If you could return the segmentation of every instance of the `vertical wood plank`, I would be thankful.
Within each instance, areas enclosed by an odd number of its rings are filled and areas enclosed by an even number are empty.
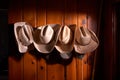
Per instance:
[[[104,5],[104,16],[105,14],[104,22],[105,20],[104,29],[104,68],[103,66],[104,70],[104,80],[112,80],[113,78],[113,65],[112,67],[113,63],[113,9],[112,0],[107,0],[103,2],[107,5]],[[109,37],[106,37],[107,36]]]
[[[46,15],[47,20],[47,24],[56,24],[54,23],[58,24],[62,24],[63,14],[64,5],[63,7],[64,3],[64,0],[57,0],[59,1],[51,0],[52,1],[47,0],[46,4],[47,3],[46,7],[47,5],[47,17]]]
[[[23,72],[24,76],[24,80],[37,80],[37,63],[36,58],[34,52],[33,53],[29,52],[26,52],[24,55],[24,74]],[[36,13],[36,0],[23,0],[23,21],[27,22],[33,26],[34,27],[36,23],[35,21],[37,20],[35,20],[36,18],[35,19]]]
[[[16,44],[17,46],[14,34],[14,25],[13,25],[15,22],[22,21],[21,16],[22,16],[21,11],[21,6],[22,8],[21,4],[20,6],[21,0],[16,0],[18,1],[14,0],[11,0],[9,4],[8,20],[9,34],[8,32],[9,36],[9,55],[8,60],[9,64],[8,62],[9,67],[8,71],[9,69],[9,80],[23,80],[23,73],[22,75],[23,71],[23,57],[19,54],[22,54],[18,52],[18,46],[17,48]]]
[[[37,24],[35,25],[39,26],[46,25],[46,0],[37,0],[37,9],[36,18],[37,22],[36,20]],[[47,66],[46,68],[47,65],[45,59],[42,57],[44,56],[39,54],[40,58],[39,56],[37,60],[38,64],[38,68],[37,69],[38,73],[37,71],[38,75],[37,73],[38,77],[38,80],[47,80],[47,75],[46,77],[47,72],[46,74],[47,70],[46,72]]]
[[[23,74],[22,76],[23,70],[23,59],[22,58],[19,60],[18,60],[15,58],[11,56],[10,55],[8,61],[9,59],[9,80],[23,80]],[[16,54],[17,54],[17,53],[16,52]]]
[[[64,21],[66,22],[63,22],[67,25],[72,24],[77,24],[77,1],[75,0],[66,0],[65,3],[65,20]],[[77,80],[76,77],[76,70],[77,72],[76,67],[76,60],[74,56],[73,58],[70,59],[72,59],[71,62],[70,61],[68,65],[66,65],[66,80]],[[72,53],[74,54],[74,50]],[[71,5],[72,5],[72,6],[71,7]]]
[[[98,11],[98,7],[97,0],[92,0],[90,1],[88,0],[88,4],[89,2],[88,7],[88,28],[90,29],[97,34],[98,24],[97,22],[99,17],[97,19]],[[97,53],[94,51],[95,52],[88,53],[87,59],[87,63],[88,67],[87,65],[88,74],[87,72],[88,79],[91,79],[92,77],[93,66],[94,68],[93,64],[94,66],[94,59],[96,58],[94,58]]]
[[[77,80],[90,80],[90,79],[88,79],[88,75],[87,74],[88,74],[88,70],[87,70],[88,65],[84,62],[84,59],[86,60],[88,58],[84,56],[87,56],[87,53],[85,55],[79,55],[78,53],[76,60],[77,60],[77,65],[76,66],[77,66]],[[87,22],[89,22],[87,21],[87,17],[88,15],[87,14],[88,14],[88,11],[87,10],[88,10],[88,6],[87,6],[87,0],[85,0],[83,1],[83,0],[78,1],[78,9],[77,10],[78,10],[78,19],[77,19],[78,21],[77,21],[78,23],[77,24],[79,28],[81,26],[87,27],[88,24]],[[83,58],[85,58],[83,59]]]
[[[63,1],[65,0],[59,0],[57,1],[53,0],[49,1],[51,0],[44,1],[46,0],[37,0],[37,4],[36,4],[36,0],[27,0],[22,2],[22,0],[16,0],[18,1],[12,0],[11,0],[9,12],[9,24],[16,23],[14,22],[21,21],[25,21],[29,23],[34,27],[42,25],[55,23],[62,24],[63,24],[63,22],[66,24],[77,24],[77,27],[79,27],[83,24],[82,23],[84,19],[86,21],[86,25],[95,32],[96,32],[97,26],[97,22],[96,7],[95,2],[96,4],[96,0],[92,0],[92,4],[90,1],[89,6],[88,6],[86,2],[88,2],[88,0],[79,0],[81,1],[75,0],[66,0],[66,2]],[[91,75],[92,71],[92,65],[94,64],[87,64],[92,61],[88,59],[89,57],[89,53],[84,56],[83,59],[80,59],[80,55],[77,55],[77,58],[73,58],[72,62],[68,65],[66,67],[66,71],[65,73],[64,65],[60,64],[57,62],[53,64],[49,63],[46,64],[46,62],[43,58],[42,55],[37,61],[35,55],[30,52],[26,52],[23,57],[22,56],[19,60],[12,56],[9,56],[9,79],[12,80],[23,80],[24,77],[24,80],[65,80],[90,80]],[[63,12],[65,7],[65,19],[63,20],[63,16],[64,16]],[[58,59],[51,59],[60,61],[59,60],[59,57],[56,56],[52,58],[58,58]],[[52,56],[57,53],[54,49]],[[77,9],[78,13],[77,15],[76,13],[76,7],[79,9]],[[23,11],[21,11],[21,8],[23,4]],[[88,22],[86,18],[86,17],[88,16]],[[37,5],[37,10],[36,12],[36,7]],[[13,53],[17,54],[15,53],[13,49]],[[24,66],[24,70],[23,72],[23,68]],[[47,11],[46,9],[47,6]],[[88,63],[85,62],[87,61]]]
[[[9,4],[8,15],[8,23],[11,24],[15,24],[13,23],[21,21],[22,15],[22,10],[21,12],[22,4],[21,6],[22,2],[21,0],[15,1],[17,0],[11,0]],[[21,3],[21,4],[20,5],[20,3]]]
[[[64,0],[47,0],[46,4],[47,3],[46,7],[47,5],[47,17],[46,15],[47,20],[47,24],[52,24],[53,22],[53,24],[57,23],[58,24],[62,24],[63,12],[63,8]],[[47,65],[47,80],[64,80],[64,66],[63,65],[58,63],[59,61],[59,57],[54,55],[58,54],[57,53],[57,51],[53,51],[50,56],[52,57],[52,60],[48,62],[50,63]],[[56,63],[51,63],[51,62],[55,62]],[[55,60],[57,61],[52,61]],[[53,57],[54,56],[56,57]]]
[[[98,22],[97,17],[100,18],[97,16],[98,12],[97,14],[98,10],[97,6],[98,8],[97,1],[98,0],[92,0],[90,1],[88,0],[88,4],[89,2],[88,7],[88,28],[92,30],[93,32],[97,33],[97,20]]]
[[[97,13],[97,5],[96,7],[97,2],[96,1],[98,0],[88,1],[90,0],[85,0],[81,2],[83,2],[82,11],[83,15],[84,14],[82,18],[87,19],[85,20],[86,22],[86,27],[89,27],[87,28],[94,30],[92,31],[96,32],[97,26],[97,21],[96,17]],[[83,76],[83,80],[90,80],[92,75],[93,64],[94,60],[93,62],[94,58],[94,52],[89,52],[91,53],[86,53],[83,58],[82,60],[83,68],[83,74],[82,72]]]
[[[102,20],[103,18],[103,14],[102,16],[103,12],[103,2],[105,1],[101,0],[99,1],[97,0],[97,5],[96,3],[97,8],[93,8],[98,10],[91,11],[93,12],[97,11],[96,12],[97,15],[95,15],[96,17],[97,27],[96,28],[97,30],[95,32],[99,40],[99,44],[100,43],[97,49],[98,50],[95,50],[93,67],[91,68],[93,68],[92,71],[92,79],[95,80],[100,76],[102,78],[99,78],[99,80],[103,79],[103,74],[100,73],[103,73],[103,66],[100,65],[103,65],[103,59],[102,58],[104,53],[103,52],[103,47],[102,47],[104,43],[104,40],[102,38],[105,36],[100,36],[104,34],[103,32],[105,31],[103,31],[104,25],[103,27],[104,23],[103,25],[104,20]],[[89,23],[89,19],[88,17],[88,21]],[[89,10],[88,12],[90,12]]]

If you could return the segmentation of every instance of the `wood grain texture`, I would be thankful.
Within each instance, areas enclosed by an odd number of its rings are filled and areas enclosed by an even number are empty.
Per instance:
[[[8,58],[9,62],[9,80],[23,80],[23,58],[19,59],[21,60],[16,60],[18,59],[11,57],[13,56],[9,56],[9,60]]]
[[[46,0],[37,0],[37,5],[36,18],[36,23],[37,21],[36,27],[43,26],[41,25],[46,25]],[[37,59],[38,57],[37,61],[38,65],[37,66],[37,72],[38,80],[47,80],[47,64],[45,58],[44,60],[44,55],[40,54],[42,53],[37,53],[38,55]]]
[[[58,24],[61,24],[63,19],[63,12],[64,6],[63,8],[64,0],[57,0],[59,1],[51,0],[52,1],[47,0],[46,4],[47,3],[46,7],[47,7],[46,15],[47,13],[46,18],[47,24],[56,24],[54,23]]]
[[[76,27],[82,27],[80,26],[87,27],[88,23],[87,22],[87,18],[88,14],[87,16],[88,11],[86,10],[88,10],[86,1],[88,0],[83,0],[85,1],[81,0],[79,1],[78,2],[78,10],[77,8],[78,13],[77,24],[78,26]],[[78,54],[76,60],[77,60],[76,64],[77,62],[77,71],[78,69],[77,74],[77,80],[89,80],[87,76],[88,72],[87,69],[87,65],[85,63],[83,58],[88,58],[84,56],[87,56],[86,52],[85,55],[82,55]],[[82,56],[84,57],[81,57]]]
[[[77,24],[77,4],[76,6],[77,2],[76,0],[65,0],[65,15],[64,13],[65,19],[64,17],[65,21],[64,19],[65,23],[64,21],[65,25],[76,24]],[[76,65],[76,60],[75,56],[74,56],[73,56],[75,54],[74,50],[73,52],[71,52],[73,55],[72,54],[73,58],[72,56],[68,61],[68,63],[65,67],[67,68],[65,68],[66,70],[66,80],[77,80],[76,75],[76,70],[77,72]],[[71,6],[72,4],[72,8]]]
[[[55,23],[63,25],[76,24],[78,28],[79,27],[82,26],[87,27],[91,29],[96,33],[97,25],[97,9],[96,4],[97,6],[97,0],[91,0],[93,1],[85,0],[20,0],[14,1],[16,0],[12,0],[10,1],[9,18],[9,24],[11,24],[20,21],[24,21],[29,23],[35,28],[39,26],[45,25],[48,24],[55,24]],[[45,55],[40,53],[36,50],[35,49],[32,51],[27,52],[18,59],[12,56],[9,57],[9,79],[12,80],[90,80],[91,78],[92,71],[93,65],[93,59],[94,55],[89,55],[92,53],[86,53],[82,59],[81,56],[83,56],[79,54],[74,51],[73,50],[73,55],[69,62],[64,60],[59,56],[59,52],[55,49],[49,54]],[[20,52],[14,52],[14,49],[13,51],[14,55]],[[107,63],[106,65],[108,66],[107,62],[111,63],[108,61],[104,62]],[[109,34],[111,31],[112,30],[109,30]],[[110,42],[109,40],[108,44]],[[107,56],[107,55],[108,54],[104,55]]]
[[[15,45],[17,45],[16,42],[14,35],[14,23],[20,21],[22,21],[21,16],[22,18],[22,13],[20,12],[22,12],[21,8],[22,6],[17,3],[21,3],[21,1],[20,0],[16,1],[17,0],[11,0],[11,3],[9,7],[9,15],[8,13],[9,16],[8,21],[9,25],[8,23],[9,30],[9,34],[8,32],[9,36],[9,55],[8,59],[9,65],[9,70],[8,68],[9,72],[9,80],[23,80],[23,56],[19,55],[22,54],[18,52],[18,47]]]
[[[47,69],[47,80],[64,80],[64,67],[61,63],[60,65],[61,62],[59,58],[59,53],[54,49],[53,53],[52,51],[51,54],[47,55],[49,56],[48,60]],[[47,24],[57,24],[55,23],[60,24],[62,24],[63,16],[63,12],[64,6],[63,8],[64,0],[47,0],[46,4],[47,3],[46,7],[47,5],[47,12],[46,10],[47,13],[46,14]]]
[[[92,0],[90,1],[88,0],[88,4],[89,2],[88,7],[89,7],[88,12],[88,28],[92,30],[93,32],[97,33],[97,21],[99,20],[97,20],[99,17],[98,12],[97,14],[99,5],[97,5],[97,0]]]
[[[22,17],[22,9],[21,11],[22,5],[19,5],[23,3],[22,2],[21,0],[15,1],[17,0],[11,0],[9,4],[8,15],[9,16],[8,19],[8,23],[11,24],[15,24],[13,23],[21,21]]]
[[[97,0],[92,0],[90,1],[88,0],[89,4],[88,5],[89,9],[88,10],[88,28],[92,30],[93,32],[97,34],[98,32],[98,19],[100,17],[96,16],[98,15],[98,6],[100,5],[97,5]],[[87,66],[87,70],[90,72],[87,73],[88,77],[88,79],[91,79],[92,78],[92,74],[93,68],[94,68],[96,67],[92,65],[96,64],[94,63],[95,61],[93,60],[97,57],[94,55],[97,55],[97,52],[95,52],[96,50],[95,51],[88,54],[88,56],[87,61],[88,59],[87,63],[88,65]],[[97,18],[97,17],[98,17],[98,18]]]
[[[37,80],[37,61],[35,55],[35,53],[33,52],[29,52],[31,51],[27,52],[24,54],[24,64],[23,62],[24,66],[24,73],[23,71],[24,76],[24,80]],[[31,25],[33,26],[31,27],[34,27],[36,23],[35,20],[36,22],[35,18],[36,20],[35,15],[36,17],[36,1],[34,0],[27,0],[23,1],[23,10],[22,8],[23,12],[23,21],[27,22]]]

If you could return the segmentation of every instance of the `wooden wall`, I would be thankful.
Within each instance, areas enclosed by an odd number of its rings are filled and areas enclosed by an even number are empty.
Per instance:
[[[118,75],[120,74],[116,72],[119,71],[118,65],[118,63],[119,65],[118,60],[119,62],[118,57],[119,52],[117,52],[118,47],[117,44],[118,46],[117,35],[115,34],[118,34],[117,24],[116,20],[117,22],[116,18],[120,17],[118,16],[116,16],[116,10],[115,10],[118,3],[120,3],[120,0],[103,0],[102,8],[101,21],[99,31],[99,39],[100,41],[99,50],[97,54],[96,66],[94,80],[117,80],[119,79]]]
[[[86,53],[84,56],[76,54],[74,50],[72,53],[74,54],[72,58],[71,59],[66,61],[66,60],[61,59],[58,52],[54,49],[54,50],[51,54],[47,55],[42,54],[38,52],[35,50],[28,52],[27,52],[24,54],[20,54],[17,49],[17,47],[15,43],[13,32],[11,32],[12,36],[11,35],[10,37],[11,45],[9,49],[10,49],[9,62],[9,80],[91,80],[93,73],[92,74],[94,63],[94,54],[95,52],[90,53]],[[98,35],[98,25],[99,18],[98,14],[99,10],[99,5],[97,4],[101,1],[95,0],[10,0],[9,7],[9,20],[8,18],[9,23],[9,27],[13,27],[13,25],[15,22],[24,21],[29,23],[34,27],[47,24],[56,23],[64,25],[67,24],[75,24],[78,26],[77,27],[82,25],[82,21],[85,20],[86,24],[87,27],[91,29]],[[14,38],[12,40],[11,36],[12,37]]]

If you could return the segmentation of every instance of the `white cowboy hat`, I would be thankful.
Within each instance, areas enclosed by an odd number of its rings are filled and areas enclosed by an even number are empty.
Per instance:
[[[74,40],[74,36],[76,25],[72,24],[74,25],[66,25],[62,27],[61,32],[59,36],[58,42],[57,43],[55,47],[60,53],[60,56],[65,59],[71,58],[70,57],[72,49],[73,51]]]
[[[14,25],[14,32],[15,36],[18,46],[19,51],[20,53],[24,53],[27,52],[28,48],[29,45],[32,44],[33,41],[32,34],[33,29],[32,29],[31,25],[25,22],[16,22]]]
[[[85,27],[78,27],[76,30],[75,36],[75,40],[74,47],[76,52],[81,54],[85,54],[85,53],[94,51],[98,46],[99,45],[99,41],[97,37],[93,31]]]
[[[34,31],[33,36],[34,42],[33,43],[35,47],[39,52],[44,53],[49,53],[53,50],[56,43],[58,39],[59,34],[61,29],[59,24],[50,24],[43,26],[39,27]]]

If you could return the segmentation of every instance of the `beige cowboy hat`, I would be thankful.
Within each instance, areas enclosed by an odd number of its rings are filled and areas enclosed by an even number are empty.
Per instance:
[[[14,32],[16,40],[18,45],[18,49],[20,53],[24,53],[27,52],[28,48],[29,45],[32,44],[33,40],[32,36],[32,32],[33,30],[31,25],[26,22],[16,22],[14,25]]]
[[[60,53],[60,56],[65,59],[66,59],[70,58],[71,54],[72,49],[73,51],[74,40],[74,36],[76,25],[74,24],[72,25],[66,25],[62,27],[59,37],[57,43],[55,47]]]
[[[50,24],[43,26],[39,27],[34,31],[33,36],[34,42],[33,43],[35,47],[39,52],[44,53],[49,53],[53,50],[56,43],[58,39],[59,34],[61,29],[59,24]]]
[[[75,40],[74,47],[76,52],[81,54],[85,54],[85,53],[94,51],[98,46],[99,45],[99,41],[97,37],[93,31],[85,27],[78,27],[76,30],[75,36]]]

